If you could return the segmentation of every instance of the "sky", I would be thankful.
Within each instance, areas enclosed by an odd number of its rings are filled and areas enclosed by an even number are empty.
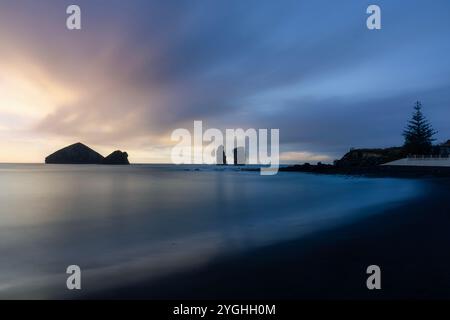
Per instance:
[[[132,163],[170,163],[170,152],[175,142],[170,139],[172,131],[178,128],[193,130],[193,120],[202,120],[205,128],[276,128],[280,130],[281,162],[329,162],[340,157],[352,147],[385,147],[401,145],[403,141],[401,134],[417,99],[422,102],[425,114],[437,131],[436,143],[450,139],[450,1],[446,0],[370,0],[327,1],[323,0],[270,1],[264,0],[155,1],[151,0],[74,0],[68,1],[0,0],[0,162],[41,163],[47,155],[67,145],[81,141],[105,155],[117,149],[126,150]],[[82,30],[66,29],[66,9],[72,3],[81,7]],[[381,7],[381,30],[367,30],[367,8],[372,3]]]

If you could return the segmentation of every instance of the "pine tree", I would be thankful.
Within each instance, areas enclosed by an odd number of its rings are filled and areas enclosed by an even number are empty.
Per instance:
[[[425,155],[430,153],[432,148],[432,143],[435,139],[433,137],[437,132],[433,130],[432,126],[425,117],[422,112],[422,107],[421,102],[417,101],[414,107],[415,112],[414,112],[411,120],[409,120],[407,125],[403,133],[405,139],[404,146],[405,150],[410,154],[417,155]]]

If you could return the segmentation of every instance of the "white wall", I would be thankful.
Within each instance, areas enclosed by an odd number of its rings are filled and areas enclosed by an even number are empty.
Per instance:
[[[446,167],[450,167],[450,158],[405,158],[403,159],[402,159],[391,162],[384,164],[385,165],[394,165],[403,166],[427,166]]]

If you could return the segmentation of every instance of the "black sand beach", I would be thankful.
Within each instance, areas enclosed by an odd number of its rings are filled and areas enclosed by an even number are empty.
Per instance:
[[[103,298],[172,299],[386,299],[433,299],[450,297],[450,254],[447,246],[450,241],[450,179],[426,179],[428,187],[423,196],[407,202],[399,203],[396,207],[385,212],[337,229],[317,233],[309,237],[286,242],[215,260],[206,265],[190,271],[170,276],[161,280],[118,288],[87,297],[92,299]],[[373,264],[381,266],[381,290],[369,291],[366,287],[366,267]]]

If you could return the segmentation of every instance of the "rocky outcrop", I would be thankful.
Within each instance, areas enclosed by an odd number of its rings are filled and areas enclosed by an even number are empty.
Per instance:
[[[50,164],[129,164],[128,157],[127,152],[115,151],[105,158],[100,154],[87,146],[81,143],[76,143],[57,151],[45,158],[45,163]]]
[[[234,165],[245,165],[246,163],[246,152],[244,147],[237,147],[233,149]]]
[[[334,161],[337,167],[366,167],[375,166],[403,158],[406,156],[406,151],[401,147],[391,147],[393,148],[379,149],[352,149],[347,153],[339,160]]]
[[[118,150],[116,151],[115,151],[109,155],[103,160],[102,164],[113,165],[128,165],[129,163],[128,158],[128,154],[119,150]]]
[[[45,163],[52,164],[101,164],[104,159],[104,157],[100,154],[85,145],[81,143],[76,143],[57,151],[45,158]]]
[[[216,151],[216,164],[219,165],[227,165],[227,158],[225,153],[225,149],[223,145],[222,145],[218,147]]]
[[[413,166],[392,166],[388,165],[382,166],[378,165],[374,166],[355,166],[341,167],[325,164],[319,165],[302,164],[304,165],[296,165],[285,167],[280,167],[279,171],[302,172],[318,174],[344,175],[355,176],[378,177],[418,178],[445,177],[450,177],[450,167],[435,167]],[[250,170],[260,170],[258,169],[247,169]]]

